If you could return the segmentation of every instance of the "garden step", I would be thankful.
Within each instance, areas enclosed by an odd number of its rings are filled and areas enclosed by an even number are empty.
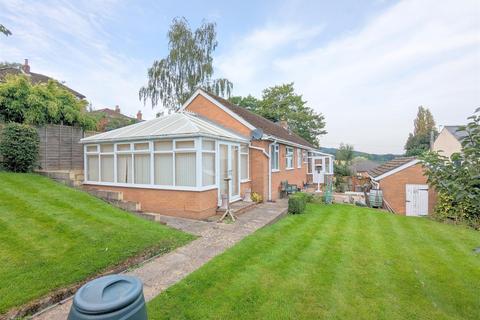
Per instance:
[[[141,210],[141,204],[138,202],[122,200],[111,200],[107,201],[118,207],[124,210],[136,213],[137,215]],[[154,220],[154,218],[150,219],[153,220]]]
[[[101,198],[108,201],[122,201],[123,199],[123,192],[116,191],[102,190],[92,189],[88,189],[88,192],[93,195],[99,198]]]
[[[255,202],[238,201],[230,204],[231,210],[232,210],[234,215],[237,215],[242,214],[252,209],[256,206]],[[219,208],[217,210],[217,214],[223,214],[225,211],[225,209]]]

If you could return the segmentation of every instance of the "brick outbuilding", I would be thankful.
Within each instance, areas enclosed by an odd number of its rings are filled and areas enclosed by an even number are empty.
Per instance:
[[[378,187],[383,193],[383,198],[386,203],[395,213],[410,216],[419,216],[431,214],[434,208],[436,200],[436,194],[433,188],[429,186],[420,160],[413,157],[399,157],[368,171],[373,185]]]

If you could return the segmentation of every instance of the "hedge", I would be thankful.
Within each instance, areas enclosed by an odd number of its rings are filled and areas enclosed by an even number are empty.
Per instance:
[[[312,195],[305,193],[301,192],[293,194],[289,197],[288,204],[288,209],[289,213],[294,214],[300,214],[304,212],[306,207],[306,203],[311,201],[313,197]]]
[[[7,170],[15,172],[26,172],[31,171],[34,167],[38,158],[39,142],[39,138],[36,129],[28,125],[15,123],[7,123],[4,127],[1,133],[0,140],[0,153],[2,160],[2,166]]]

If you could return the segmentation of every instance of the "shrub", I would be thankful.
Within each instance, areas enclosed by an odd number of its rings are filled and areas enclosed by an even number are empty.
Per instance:
[[[304,199],[306,203],[308,203],[312,202],[313,199],[313,195],[309,193],[303,192],[299,192],[294,195],[296,195],[303,198]]]
[[[257,203],[259,203],[263,202],[263,198],[262,197],[259,193],[255,192],[252,192],[251,195],[251,200]]]
[[[306,207],[306,197],[301,193],[296,193],[292,195],[291,195],[288,200],[288,209],[289,213],[294,214],[299,214],[303,213]]]
[[[18,172],[27,172],[32,170],[36,162],[38,156],[39,140],[36,129],[28,125],[13,123],[8,123],[3,129],[0,139],[0,153],[3,158],[3,167],[9,171]]]

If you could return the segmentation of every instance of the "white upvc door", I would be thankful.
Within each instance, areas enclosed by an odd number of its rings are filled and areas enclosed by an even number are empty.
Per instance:
[[[325,165],[325,157],[311,157],[313,172],[313,177],[312,182],[317,183],[323,184],[324,182],[324,178],[326,170]]]
[[[218,183],[219,187],[218,202],[220,206],[221,202],[221,195],[227,193],[227,188],[228,186],[230,202],[235,201],[240,199],[240,154],[239,150],[240,146],[236,144],[220,142],[219,145],[219,171],[219,179]],[[229,184],[224,180],[227,176],[230,178]]]
[[[418,184],[406,184],[406,216],[421,216],[428,215],[428,185]]]

